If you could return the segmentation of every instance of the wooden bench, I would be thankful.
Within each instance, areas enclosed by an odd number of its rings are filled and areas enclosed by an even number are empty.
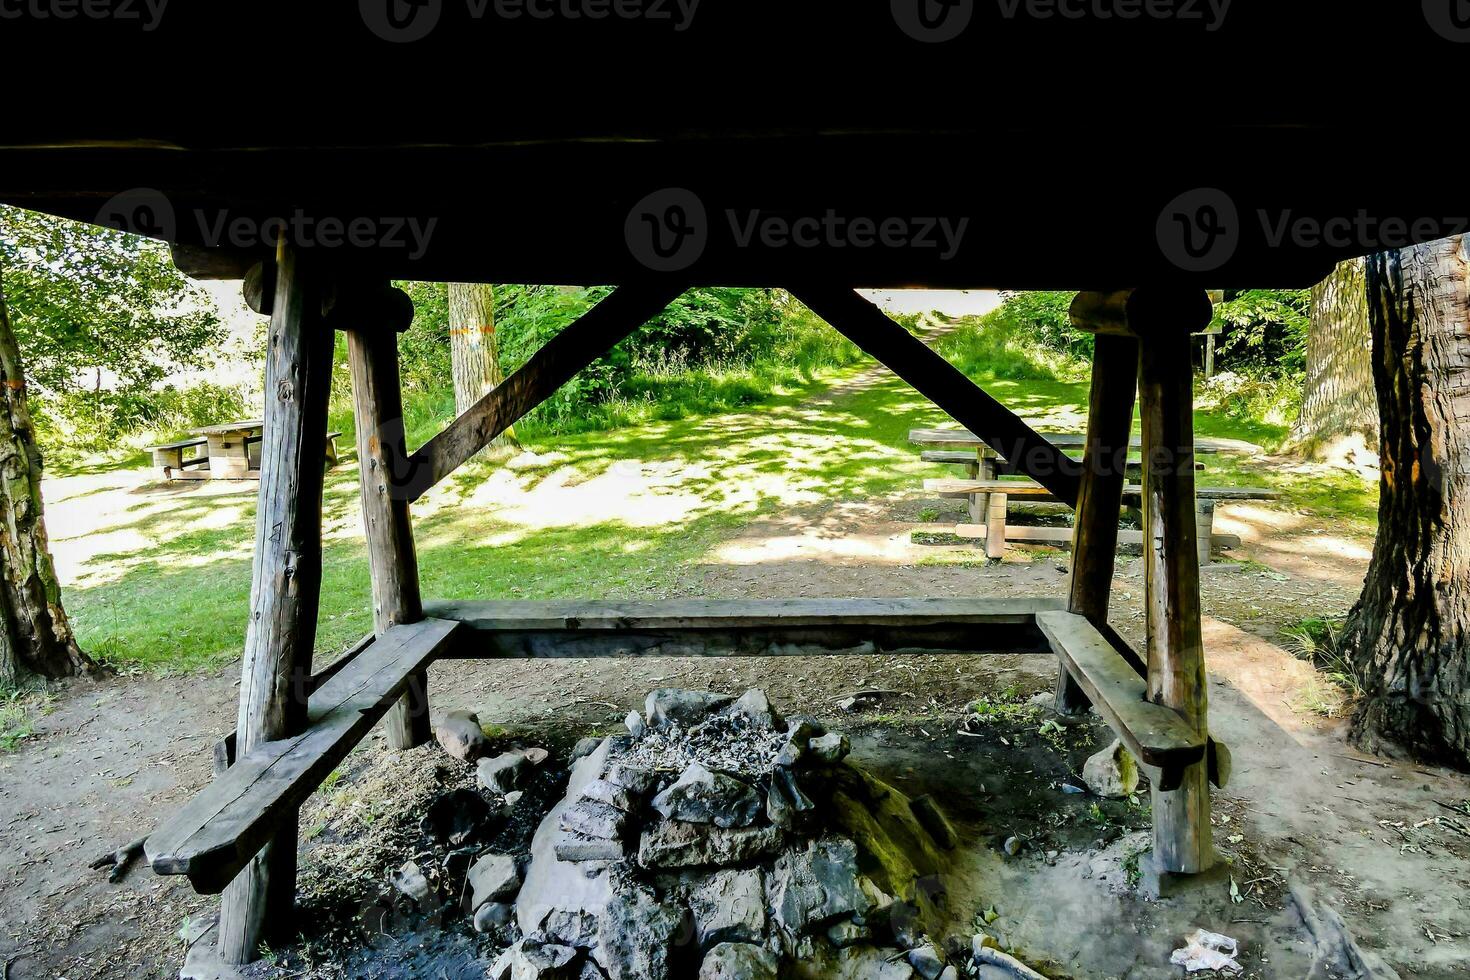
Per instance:
[[[970,500],[972,515],[977,511],[976,501],[985,500],[986,522],[959,525],[956,529],[957,536],[985,540],[987,554],[992,557],[1001,557],[1007,540],[1023,540],[1033,543],[1060,545],[1070,543],[1070,528],[1010,528],[1005,523],[1009,497],[1020,497],[1039,503],[1055,502],[1056,498],[1044,488],[1030,481],[931,479],[924,482],[925,490],[946,497],[962,497]],[[1200,564],[1209,565],[1212,548],[1237,548],[1241,542],[1235,535],[1215,535],[1213,526],[1216,504],[1222,501],[1273,500],[1280,498],[1280,492],[1265,488],[1199,487],[1196,491],[1196,525]],[[1125,487],[1122,499],[1126,506],[1136,508],[1141,504],[1141,486]],[[1118,538],[1120,544],[1142,544],[1141,532],[1121,531]]]
[[[202,437],[186,439],[149,448],[154,466],[158,468],[162,479],[208,479],[209,462],[207,456],[198,456],[188,459],[183,458],[185,450],[206,445],[207,440]]]
[[[965,466],[969,479],[979,479],[980,457],[973,451],[925,450],[920,453],[921,461],[940,464]],[[1018,468],[1006,460],[994,459],[996,476],[1013,476],[1020,475]],[[1130,460],[1126,464],[1126,471],[1129,477],[1137,479],[1141,476],[1142,466],[1140,461]],[[1195,471],[1202,471],[1206,468],[1203,463],[1195,462]]]
[[[1148,701],[1146,680],[1086,617],[1063,611],[1040,612],[1035,620],[1067,671],[1081,687],[1101,715],[1137,759],[1162,771],[1160,788],[1166,791],[1178,786],[1184,767],[1204,759],[1208,736],[1192,728],[1176,710]]]
[[[153,870],[159,874],[188,876],[197,892],[218,894],[297,811],[300,806],[387,711],[402,697],[411,676],[424,669],[447,648],[460,624],[430,618],[417,623],[391,627],[325,681],[310,695],[307,726],[299,736],[258,744],[196,796],[181,811],[147,838],[144,851]]]
[[[471,626],[443,657],[580,658],[630,656],[807,656],[831,654],[916,652],[973,654],[996,650],[1044,652],[1048,646],[1034,624],[1037,613],[1064,607],[1059,599],[879,598],[875,599],[699,600],[688,599],[648,602],[574,601],[426,601],[426,615]]]

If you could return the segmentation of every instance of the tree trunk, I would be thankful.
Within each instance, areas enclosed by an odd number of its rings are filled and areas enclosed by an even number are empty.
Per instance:
[[[1352,722],[1352,737],[1362,748],[1470,768],[1470,424],[1470,260],[1464,238],[1454,238],[1370,257],[1366,275],[1373,346],[1373,367],[1381,424],[1381,495],[1377,539],[1364,590],[1345,627],[1341,645],[1364,690]]]
[[[1308,338],[1306,370],[1302,405],[1295,436],[1304,442],[1320,446],[1327,441],[1356,434],[1363,434],[1371,447],[1378,437],[1378,408],[1373,389],[1373,363],[1369,325],[1364,259],[1354,259],[1341,262],[1332,274],[1312,290],[1312,322]]]
[[[475,283],[449,283],[448,288],[448,302],[453,382],[457,414],[462,414],[502,382],[494,320],[494,290],[492,285]],[[516,446],[514,434],[509,432],[492,441],[491,447]]]
[[[61,601],[60,587],[49,551],[41,490],[42,467],[34,426],[28,409],[23,364],[4,298],[3,271],[0,267],[0,568],[3,572],[3,587],[0,591],[0,682],[12,686],[36,675],[49,678],[72,676],[92,671],[96,665],[79,649]]]

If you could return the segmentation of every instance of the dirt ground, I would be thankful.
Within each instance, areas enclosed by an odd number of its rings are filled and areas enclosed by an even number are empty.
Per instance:
[[[1106,735],[1096,719],[1048,738],[1037,714],[962,733],[967,705],[979,697],[1014,703],[1051,688],[1057,667],[1050,656],[864,657],[811,659],[444,662],[430,676],[436,711],[466,706],[513,737],[563,750],[579,736],[607,732],[655,686],[734,690],[762,686],[779,707],[810,712],[854,735],[855,758],[912,795],[931,793],[945,802],[966,841],[950,904],[961,926],[984,908],[996,912],[990,931],[1056,976],[1145,978],[1179,976],[1168,954],[1197,925],[1239,938],[1248,977],[1306,977],[1311,949],[1286,897],[1289,884],[1306,884],[1405,979],[1470,976],[1470,832],[1470,780],[1459,774],[1361,757],[1345,744],[1333,688],[1281,646],[1280,629],[1305,617],[1342,615],[1356,598],[1372,543],[1316,525],[1277,505],[1222,506],[1216,527],[1244,539],[1242,548],[1202,576],[1212,731],[1233,750],[1235,776],[1214,803],[1217,846],[1232,862],[1224,877],[1177,898],[1150,901],[1123,870],[1147,812],[1061,790]],[[210,746],[234,718],[238,668],[181,678],[122,677],[66,687],[23,747],[0,758],[0,979],[175,976],[183,957],[183,933],[215,913],[218,900],[193,895],[185,882],[138,869],[116,886],[86,866],[97,854],[141,835],[210,779]],[[1066,552],[1014,550],[998,564],[972,550],[912,543],[924,511],[959,521],[959,506],[910,492],[876,500],[797,507],[751,523],[681,575],[675,592],[706,597],[1059,595],[1066,585]],[[396,861],[390,833],[381,852],[350,848],[354,837],[401,824],[417,796],[464,776],[435,746],[392,757],[375,734],[350,759],[338,784],[309,803],[301,826],[321,831],[303,843],[303,882],[331,881],[333,874],[371,883]],[[1136,639],[1141,629],[1142,577],[1137,558],[1120,557],[1114,588],[1114,621]],[[865,688],[886,691],[876,707],[853,716],[839,710],[842,697]],[[1013,835],[1025,842],[1021,855],[1007,859],[996,845]]]

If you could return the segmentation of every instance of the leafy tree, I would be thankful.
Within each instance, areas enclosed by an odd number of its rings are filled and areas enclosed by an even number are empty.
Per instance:
[[[41,456],[30,406],[29,391],[55,399],[86,390],[96,399],[139,396],[177,365],[200,362],[224,334],[211,302],[173,267],[166,250],[156,242],[6,207],[0,209],[0,468],[0,682],[13,685],[34,676],[59,677],[88,671],[93,665],[77,646],[63,604],[49,549],[41,493]]]
[[[147,421],[150,390],[180,366],[206,366],[225,333],[210,297],[177,271],[164,245],[140,237],[0,205],[0,259],[5,263],[12,327],[26,363],[28,383],[44,410],[66,412],[85,402],[88,426],[108,426],[110,417],[122,414],[134,423]]]
[[[1470,239],[1457,237],[1372,256],[1366,263],[1368,314],[1373,340],[1372,365],[1381,422],[1379,528],[1363,591],[1339,640],[1363,693],[1352,722],[1352,737],[1367,750],[1403,751],[1422,759],[1470,770],[1470,427],[1470,391],[1463,379],[1470,359]]]

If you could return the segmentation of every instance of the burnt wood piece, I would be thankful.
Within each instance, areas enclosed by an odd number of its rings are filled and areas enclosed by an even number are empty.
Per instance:
[[[250,613],[244,650],[237,730],[245,755],[258,747],[297,735],[305,726],[308,707],[301,680],[310,675],[321,579],[321,524],[324,454],[334,335],[320,326],[320,281],[292,247],[284,243],[278,248],[276,286],[266,364],[265,421]],[[242,964],[255,959],[261,942],[273,938],[291,921],[296,871],[296,816],[293,808],[273,824],[279,839],[258,841],[259,854],[242,869],[224,896],[218,932],[220,956],[229,964]]]
[[[1080,479],[1078,465],[1017,416],[891,318],[851,289],[817,286],[791,288],[791,292],[825,321],[978,436],[998,454],[1070,505],[1075,505]]]
[[[1079,292],[1072,302],[1069,313],[1072,326],[1081,332],[1130,338],[1187,335],[1202,331],[1213,319],[1213,306],[1207,293],[1199,289],[1165,287],[1129,289],[1107,292]]]
[[[374,634],[369,634],[345,651],[328,666],[307,679],[303,696],[309,699],[319,688],[359,656],[374,640]],[[217,777],[234,764],[237,753],[237,733],[232,731],[214,743],[213,749],[214,761],[214,773]]]
[[[1144,572],[1146,652],[1149,700],[1176,710],[1203,742],[1207,734],[1207,690],[1200,617],[1199,567],[1196,534],[1192,383],[1189,337],[1185,334],[1161,332],[1140,344],[1139,405],[1144,443]],[[1154,859],[1161,872],[1191,874],[1208,870],[1215,860],[1211,829],[1208,766],[1202,761],[1187,768],[1177,789],[1153,788]]]
[[[401,458],[406,451],[396,333],[372,328],[348,331],[347,338],[353,389],[358,457],[360,462],[360,491],[373,599],[374,627],[379,636],[394,625],[415,622],[423,617],[416,554],[407,500],[391,491],[390,478],[394,458]],[[431,738],[427,676],[422,672],[409,680],[404,700],[393,708],[384,722],[391,747],[402,750],[427,743]]]
[[[1118,542],[1118,516],[1127,479],[1127,456],[1134,410],[1138,359],[1138,343],[1127,337],[1100,336],[1095,338],[1087,433],[1083,459],[1083,472],[1074,527],[1068,609],[1095,625],[1106,624]],[[1082,715],[1090,705],[1089,698],[1064,663],[1059,670],[1055,702],[1057,713],[1069,716]]]
[[[1184,768],[1205,758],[1206,739],[1175,710],[1148,700],[1146,683],[1116,648],[1083,615],[1062,611],[1040,612],[1035,620],[1066,668],[1135,758],[1164,771],[1163,784],[1176,783]]]
[[[796,656],[852,653],[856,650],[951,653],[1040,652],[1048,649],[1034,622],[1038,612],[1063,608],[1059,600],[1041,599],[944,599],[673,600],[656,602],[566,601],[429,601],[424,605],[428,616],[462,622],[474,629],[443,655],[452,658],[586,658],[628,656]]]
[[[399,458],[387,472],[391,490],[409,501],[416,500],[561,387],[576,374],[660,312],[686,289],[683,284],[662,281],[621,286],[550,340],[518,370],[405,460]]]
[[[306,728],[293,737],[260,743],[240,758],[228,772],[208,785],[147,839],[146,854],[155,873],[187,876],[198,893],[218,893],[268,841],[286,842],[285,831],[295,826],[297,809],[398,699],[411,676],[425,668],[449,643],[459,624],[425,619],[415,624],[392,627],[312,696]]]

